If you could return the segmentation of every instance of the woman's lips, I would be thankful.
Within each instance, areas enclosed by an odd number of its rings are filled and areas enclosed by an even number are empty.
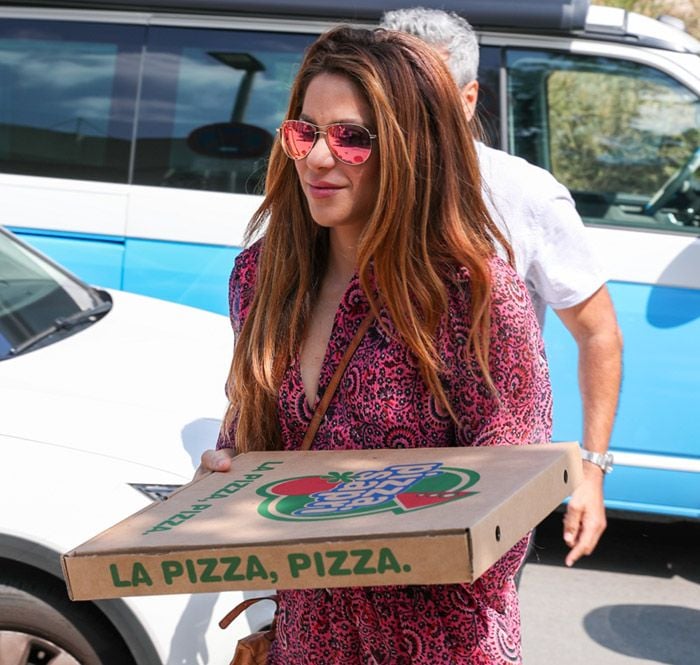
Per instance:
[[[340,190],[342,189],[342,186],[331,183],[320,181],[322,182],[307,183],[309,194],[315,198],[326,198],[332,196]]]

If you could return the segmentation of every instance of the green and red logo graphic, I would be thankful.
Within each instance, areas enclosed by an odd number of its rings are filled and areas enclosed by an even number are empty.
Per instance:
[[[257,493],[265,498],[257,510],[262,516],[271,519],[290,521],[313,521],[351,517],[381,512],[405,513],[438,505],[472,496],[478,492],[466,491],[478,481],[480,476],[476,471],[451,467],[443,467],[441,462],[420,464],[405,464],[388,466],[382,469],[353,472],[331,472],[326,475],[313,475],[296,477],[270,483],[258,489]]]

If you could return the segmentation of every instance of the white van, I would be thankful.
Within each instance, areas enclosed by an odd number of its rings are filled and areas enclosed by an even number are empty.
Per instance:
[[[0,221],[90,282],[226,313],[226,281],[246,224],[259,202],[268,151],[287,106],[288,91],[304,49],[319,32],[340,20],[375,25],[385,8],[370,0],[332,3],[308,0],[114,0],[107,4],[88,0],[52,2],[18,0],[0,8]],[[608,508],[694,519],[700,517],[700,449],[694,416],[700,388],[700,180],[700,43],[673,25],[579,0],[539,0],[520,4],[516,17],[509,2],[456,0],[431,4],[463,12],[478,29],[481,46],[481,114],[494,144],[546,168],[568,187],[613,278],[609,285],[626,341],[621,401],[612,441],[617,471],[607,480],[606,497]],[[573,341],[554,316],[544,326],[555,391],[555,438],[566,440],[581,438],[581,416]]]
[[[0,6],[0,221],[90,282],[172,300],[226,313],[226,280],[248,219],[258,204],[269,147],[286,109],[288,90],[304,49],[321,30],[342,19],[374,24],[388,3],[285,0],[206,0],[18,1]],[[571,189],[599,247],[612,259],[619,280],[697,288],[697,281],[674,264],[670,278],[666,267],[698,234],[697,190],[690,174],[697,162],[700,79],[700,43],[670,25],[615,9],[591,6],[584,0],[539,0],[522,4],[514,17],[511,2],[455,0],[433,4],[462,11],[478,27],[481,43],[481,112],[495,144],[549,169]]]
[[[115,0],[107,4],[85,0],[50,2],[17,0],[0,11],[0,221],[89,282],[227,313],[226,284],[234,256],[240,251],[244,227],[259,203],[268,150],[286,109],[289,87],[305,48],[320,31],[341,20],[376,25],[384,8],[369,0],[330,3],[306,0]],[[579,0],[540,0],[521,4],[515,17],[510,2],[454,0],[432,4],[462,12],[477,26],[481,45],[481,115],[494,144],[546,168],[568,186],[612,277],[609,286],[625,337],[625,371],[620,407],[612,442],[617,467],[606,483],[608,508],[696,519],[700,516],[700,449],[694,417],[700,386],[700,179],[700,43],[674,25]],[[544,326],[555,391],[555,438],[566,440],[581,438],[581,416],[573,341],[554,316]]]

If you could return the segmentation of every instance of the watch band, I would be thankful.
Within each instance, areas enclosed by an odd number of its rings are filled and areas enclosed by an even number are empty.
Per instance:
[[[581,449],[581,454],[582,460],[593,464],[599,467],[606,474],[611,472],[613,468],[613,463],[614,459],[612,454],[608,452],[604,453],[598,453],[586,450],[587,449]]]

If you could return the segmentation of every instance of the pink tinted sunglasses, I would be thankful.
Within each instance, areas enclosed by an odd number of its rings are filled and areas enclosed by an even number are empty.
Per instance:
[[[378,137],[372,133],[364,126],[350,123],[335,123],[323,126],[318,126],[308,122],[299,120],[285,120],[278,129],[283,150],[290,159],[299,160],[306,158],[315,145],[319,135],[323,134],[327,145],[334,158],[348,165],[361,165],[369,159],[372,149],[372,141]]]

